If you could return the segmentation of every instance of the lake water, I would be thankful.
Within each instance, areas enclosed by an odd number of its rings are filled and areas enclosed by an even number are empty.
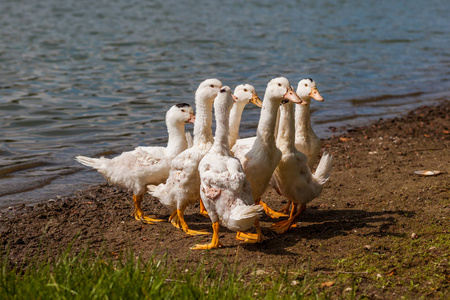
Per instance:
[[[0,208],[23,203],[34,203],[60,195],[67,195],[93,184],[105,182],[98,173],[75,162],[74,157],[81,154],[89,156],[114,155],[141,145],[164,145],[166,138],[164,119],[166,110],[176,102],[194,103],[193,95],[198,83],[213,76],[232,88],[241,83],[253,84],[262,99],[266,84],[273,77],[286,76],[294,86],[304,77],[314,77],[325,102],[312,104],[314,128],[321,138],[331,135],[329,127],[361,125],[376,119],[393,117],[421,105],[450,98],[450,2],[446,0],[368,1],[349,0],[283,1],[187,1],[101,0],[97,1],[25,0],[2,0],[0,4],[0,184]],[[241,136],[254,135],[259,113],[259,108],[247,107],[241,128]]]

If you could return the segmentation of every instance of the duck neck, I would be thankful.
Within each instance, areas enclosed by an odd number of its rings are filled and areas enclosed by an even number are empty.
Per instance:
[[[311,131],[310,112],[310,101],[306,101],[308,105],[296,105],[295,112],[295,127],[296,135],[305,134],[303,133],[307,132]]]
[[[230,113],[229,124],[229,132],[230,130],[229,139],[229,144],[231,148],[235,143],[238,138],[239,140],[239,129],[243,111],[245,107],[245,104],[237,103],[235,103],[232,108]]]
[[[280,109],[278,109],[277,114],[276,123],[274,131],[274,136],[276,140],[278,134],[279,128],[280,124],[279,126],[280,120]]]
[[[185,125],[182,123],[175,124],[171,124],[167,121],[168,141],[167,148],[166,148],[170,153],[174,153],[176,155],[187,149],[187,143],[185,133]]]
[[[215,115],[216,119],[216,128],[213,147],[212,145],[211,151],[223,155],[231,155],[230,151],[229,140],[229,114],[224,107],[216,107]]]
[[[292,151],[295,149],[295,131],[294,108],[294,104],[291,102],[289,102],[280,106],[280,118],[278,131],[276,145],[284,154],[288,149]]]
[[[211,126],[212,124],[212,109],[213,101],[205,101],[205,99],[198,99],[201,97],[196,97],[196,117],[194,127],[194,145],[198,145],[202,143],[213,143],[214,138],[213,138]]]
[[[259,139],[264,143],[270,146],[275,146],[275,130],[277,119],[277,113],[282,100],[278,100],[271,96],[266,94],[264,98],[259,121],[257,129],[257,139]]]

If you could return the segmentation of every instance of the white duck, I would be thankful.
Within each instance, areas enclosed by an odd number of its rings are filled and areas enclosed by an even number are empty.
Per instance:
[[[233,99],[230,88],[225,85],[220,91],[214,102],[216,121],[216,131],[214,144],[208,153],[201,161],[199,165],[199,172],[201,181],[200,190],[200,195],[212,221],[213,233],[212,241],[208,244],[198,245],[190,249],[209,249],[218,248],[221,244],[219,241],[219,223],[231,230],[238,231],[246,231],[254,225],[260,233],[258,217],[263,209],[260,205],[255,205],[251,192],[250,184],[247,179],[239,160],[232,156],[229,147],[229,118],[230,110],[233,105]]]
[[[302,101],[293,90],[288,80],[282,76],[271,80],[267,86],[262,106],[260,118],[257,129],[257,136],[250,150],[239,147],[238,140],[232,150],[234,154],[241,162],[245,173],[251,185],[252,195],[255,200],[255,204],[261,204],[268,215],[275,215],[277,214],[261,201],[261,197],[268,185],[271,177],[281,158],[281,152],[276,146],[274,134],[278,109],[283,98],[299,104],[303,103]],[[259,232],[256,237],[253,235],[245,235],[238,231],[237,239],[256,239],[259,243],[263,238]]]
[[[192,107],[184,102],[171,107],[166,114],[166,122],[168,133],[168,142],[167,147],[138,147],[132,151],[124,152],[120,155],[111,159],[105,158],[92,158],[84,156],[77,156],[76,160],[82,164],[96,169],[110,184],[117,185],[127,189],[133,193],[133,199],[135,207],[134,211],[132,215],[137,219],[149,224],[163,220],[153,219],[144,215],[141,205],[142,200],[147,188],[147,184],[159,184],[165,181],[169,175],[170,166],[171,162],[176,156],[187,148],[187,142],[185,136],[185,123],[194,123],[195,119]]]
[[[261,108],[262,103],[259,97],[257,96],[255,88],[249,84],[241,84],[236,87],[234,91],[233,98],[236,101],[231,110],[229,120],[229,132],[230,130],[229,138],[230,148],[234,145],[236,140],[239,139],[239,130],[242,114],[244,109],[247,104],[252,103]],[[204,216],[208,216],[208,213],[201,199],[200,200],[200,213]],[[189,145],[189,138],[188,143]]]
[[[320,94],[316,86],[316,82],[310,78],[306,78],[299,81],[296,93],[301,99],[307,103],[305,106],[296,106],[295,111],[295,146],[297,150],[305,154],[308,158],[308,166],[312,169],[317,161],[321,146],[321,142],[313,130],[311,125],[310,116],[310,108],[311,98],[321,102],[325,100],[323,98]]]
[[[277,147],[282,151],[282,156],[278,165],[273,174],[279,190],[288,200],[294,203],[289,219],[273,224],[272,229],[276,232],[281,234],[288,230],[294,224],[296,219],[306,208],[306,204],[319,196],[325,183],[328,179],[331,171],[332,163],[332,158],[329,154],[325,153],[322,157],[316,170],[315,174],[312,174],[308,164],[308,160],[307,156],[295,148],[294,139],[295,130],[294,119],[294,108],[292,103],[288,102],[280,107],[280,124],[277,139]],[[297,210],[298,204],[301,207]]]
[[[295,106],[295,145],[296,149],[304,154],[308,157],[308,165],[312,171],[316,163],[321,149],[321,141],[313,131],[310,119],[310,108],[311,98],[321,102],[325,100],[323,98],[320,94],[316,86],[316,82],[310,78],[305,78],[299,81],[296,92],[301,99],[307,103],[305,106]],[[280,211],[282,213],[288,213],[291,205],[289,201]],[[274,180],[270,184],[279,192]]]
[[[198,164],[211,147],[214,141],[211,128],[212,122],[212,108],[213,102],[219,91],[222,87],[222,83],[216,79],[207,79],[200,84],[195,93],[196,115],[196,120],[194,126],[194,142],[193,146],[179,154],[172,162],[169,176],[166,182],[157,186],[155,185],[148,185],[149,193],[155,197],[159,198],[160,202],[170,209],[172,212],[169,219],[173,225],[184,230],[188,234],[194,235],[199,234],[207,234],[209,232],[190,230],[184,219],[184,211],[187,206],[199,200],[200,196],[200,179],[198,169]]]
[[[229,139],[229,144],[231,149],[239,138],[239,131],[242,114],[244,109],[247,104],[252,103],[259,107],[262,107],[262,103],[256,92],[255,88],[249,84],[241,84],[236,87],[233,94],[236,101],[231,110],[230,114],[229,125],[230,132]]]

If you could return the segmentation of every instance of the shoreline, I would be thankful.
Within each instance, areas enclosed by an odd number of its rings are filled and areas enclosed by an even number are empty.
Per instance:
[[[344,285],[348,282],[339,277],[339,272],[362,272],[361,268],[352,263],[363,260],[369,263],[361,278],[360,288],[387,299],[393,295],[426,295],[425,290],[438,287],[437,291],[447,288],[447,295],[450,281],[450,246],[444,237],[449,235],[450,221],[449,179],[450,101],[446,100],[436,106],[420,107],[400,117],[377,121],[365,126],[351,128],[345,133],[322,140],[322,146],[333,155],[333,170],[321,196],[308,204],[306,212],[301,216],[297,227],[280,236],[274,234],[268,229],[274,221],[265,216],[261,218],[262,231],[267,239],[262,245],[242,244],[234,239],[235,233],[220,227],[220,237],[225,248],[209,251],[188,250],[193,244],[208,242],[212,236],[188,236],[167,222],[151,225],[140,223],[130,216],[132,209],[131,195],[123,190],[103,184],[90,187],[69,196],[31,206],[23,205],[2,211],[0,215],[0,229],[3,253],[7,248],[11,262],[26,264],[27,259],[36,255],[43,257],[39,250],[43,246],[47,247],[47,255],[56,255],[72,244],[72,251],[78,252],[87,247],[96,253],[106,246],[111,253],[119,253],[129,249],[146,259],[167,255],[168,260],[178,265],[195,266],[202,258],[236,261],[241,268],[252,267],[269,273],[281,268],[300,269],[309,263],[311,275],[331,274]],[[212,231],[210,219],[200,215],[197,203],[186,210],[186,220],[191,229]],[[166,219],[170,213],[155,199],[146,194],[142,206],[145,213]],[[262,199],[274,209],[280,208],[287,202],[269,188]],[[424,286],[411,293],[408,282],[419,273],[436,276],[432,287],[428,288],[427,279],[414,279]],[[419,176],[413,172],[420,170],[438,170],[443,172],[436,176]],[[377,273],[389,284],[383,289],[377,285]],[[339,293],[337,284],[333,289],[333,295]],[[385,275],[395,268],[395,276]],[[427,260],[414,259],[426,255]]]
[[[41,178],[30,177],[30,181],[25,182],[26,188],[24,191],[19,190],[13,193],[0,193],[0,200],[3,200],[0,204],[0,212],[19,206],[33,206],[37,204],[44,203],[50,199],[57,200],[61,198],[70,197],[76,193],[92,186],[89,182],[93,181],[95,185],[100,185],[106,182],[102,176],[91,170],[89,170],[77,163],[71,163],[75,155],[86,155],[83,153],[78,153],[73,156],[71,160],[62,165],[58,163],[55,164],[63,169],[68,169],[57,175],[45,175]],[[338,135],[344,134],[355,128],[366,126],[360,119],[362,117],[355,117],[341,123],[330,122],[330,124],[319,121],[313,125],[317,134],[322,140],[326,140]],[[386,113],[387,117],[381,118],[374,116],[368,116],[368,124],[374,123],[382,119],[391,119],[401,117],[398,112],[392,113]],[[120,154],[123,151],[130,151],[134,149],[131,144],[117,152],[110,152],[110,150],[105,150],[113,157]],[[428,100],[432,103],[428,106],[437,106],[445,98],[441,92],[435,100]],[[76,186],[73,191],[66,192],[65,186],[70,185],[71,182]],[[18,189],[24,189],[14,186],[11,190]],[[42,183],[49,180],[52,183],[46,184]],[[32,199],[25,202],[20,199]],[[414,106],[418,106],[416,98]],[[320,108],[318,106],[312,109],[315,110]],[[354,124],[353,120],[360,120]],[[244,134],[243,138],[250,137]],[[256,130],[256,123],[255,126],[252,131]],[[16,184],[20,187],[24,184]],[[97,157],[94,153],[92,157]],[[165,145],[163,141],[161,145]]]

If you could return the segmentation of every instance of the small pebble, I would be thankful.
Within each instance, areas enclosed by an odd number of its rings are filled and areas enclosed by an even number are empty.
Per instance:
[[[417,234],[416,233],[412,233],[411,236],[412,239],[416,239],[417,238]]]

